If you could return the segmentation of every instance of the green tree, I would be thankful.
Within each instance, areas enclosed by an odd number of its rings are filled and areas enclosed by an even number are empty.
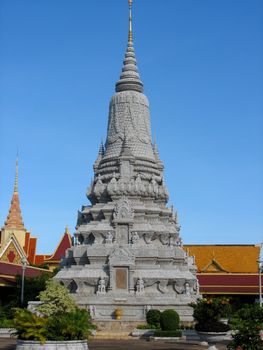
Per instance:
[[[11,311],[13,307],[27,306],[29,301],[36,301],[40,292],[44,290],[46,285],[46,281],[52,277],[52,274],[48,272],[35,277],[25,277],[24,284],[24,303],[25,304],[21,305],[21,291],[22,279],[20,275],[16,276],[16,283],[14,287],[9,288],[0,294],[0,303],[2,308],[6,310],[5,315],[12,318]],[[2,309],[1,312],[2,315]]]
[[[228,349],[235,349],[239,346],[244,350],[263,350],[263,341],[261,340],[260,333],[263,328],[263,308],[256,304],[252,305],[246,305],[241,309],[237,311],[231,320],[231,326],[235,331],[232,342],[228,345]]]
[[[40,275],[35,277],[25,277],[24,284],[24,305],[21,306],[27,306],[28,302],[30,301],[34,301],[38,300],[38,296],[40,292],[44,290],[46,286],[46,282],[51,278],[51,274],[49,273],[44,273]],[[17,282],[16,292],[16,296],[18,300],[18,305],[20,304],[21,292],[21,284],[22,286],[21,276],[17,276],[16,280]]]
[[[37,307],[37,310],[46,316],[53,316],[66,313],[74,312],[76,309],[76,304],[65,287],[52,279],[49,279],[46,283],[46,289],[39,294],[39,298],[42,304]]]

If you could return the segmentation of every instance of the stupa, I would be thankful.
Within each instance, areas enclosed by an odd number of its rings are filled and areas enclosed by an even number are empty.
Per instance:
[[[148,310],[152,308],[162,310],[169,308],[176,309],[182,321],[192,321],[192,308],[187,305],[199,296],[199,286],[196,277],[196,265],[193,257],[189,257],[182,247],[182,242],[179,235],[180,227],[177,214],[167,207],[168,194],[163,175],[164,166],[159,157],[156,143],[152,143],[148,98],[143,94],[143,85],[138,72],[133,44],[132,21],[132,0],[129,0],[129,24],[128,43],[120,77],[115,86],[115,93],[110,101],[106,144],[101,144],[94,166],[94,178],[86,194],[92,205],[82,207],[78,215],[74,246],[68,249],[60,271],[55,278],[63,283],[68,288],[79,305],[90,309],[92,316],[95,320],[113,320],[115,309],[122,309],[122,321],[143,321]]]

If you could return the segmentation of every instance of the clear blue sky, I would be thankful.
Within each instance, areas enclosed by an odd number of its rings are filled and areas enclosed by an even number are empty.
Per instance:
[[[165,166],[165,178],[170,194],[170,202],[179,211],[182,238],[185,243],[201,244],[256,243],[263,241],[263,76],[263,0],[134,0],[134,28],[135,48],[140,72],[151,107],[152,133],[156,138],[161,158]],[[13,188],[17,147],[20,155],[19,193],[25,226],[38,238],[38,253],[49,253],[54,250],[67,224],[74,233],[78,209],[88,203],[85,194],[93,174],[93,165],[101,139],[105,141],[109,101],[114,91],[114,85],[119,76],[127,40],[127,0],[22,0],[1,0],[0,5],[1,38],[0,79],[0,223],[1,227],[7,215]]]

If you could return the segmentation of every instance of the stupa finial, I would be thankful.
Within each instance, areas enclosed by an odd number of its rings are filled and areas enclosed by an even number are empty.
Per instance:
[[[132,29],[132,4],[133,0],[128,0],[129,8],[129,28],[128,39],[128,43],[132,45],[133,40]]]
[[[140,78],[137,66],[134,49],[133,44],[132,20],[132,4],[133,0],[128,0],[129,10],[129,21],[128,42],[124,60],[121,74],[119,79],[116,84],[115,88],[116,92],[127,91],[131,91],[143,92],[143,84]]]

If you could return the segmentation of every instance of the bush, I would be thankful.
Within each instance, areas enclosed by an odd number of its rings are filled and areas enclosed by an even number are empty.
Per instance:
[[[77,308],[76,304],[70,295],[66,287],[55,281],[50,278],[46,283],[46,289],[40,292],[39,298],[42,303],[40,306],[37,306],[37,310],[46,316],[52,316],[61,314],[74,312]]]
[[[237,311],[233,316],[231,320],[231,327],[236,331],[233,336],[233,340],[231,342],[228,346],[228,349],[236,349],[237,347],[241,347],[245,350],[263,350],[263,342],[260,336],[260,332],[263,328],[263,308],[260,308],[259,305],[248,305],[243,308]]]
[[[155,331],[154,335],[157,337],[181,337],[182,335],[182,331],[180,330],[165,331],[161,331],[157,330],[158,331]]]
[[[77,309],[70,313],[66,313],[57,317],[52,317],[48,320],[46,330],[47,328],[47,339],[50,340],[60,341],[61,340],[82,340],[87,339],[90,333],[90,330],[94,328],[91,324],[91,319],[89,313],[85,310]]]
[[[0,328],[12,328],[14,327],[13,318],[14,316],[12,307],[14,306],[12,305],[8,305],[10,304],[4,306],[0,306]]]
[[[42,343],[44,343],[46,339],[46,328],[45,328],[47,321],[47,319],[38,316],[25,309],[21,309],[17,308],[15,312],[14,323],[16,329],[16,333],[18,337],[18,339],[31,340],[39,341]]]
[[[195,329],[199,331],[212,332],[227,332],[230,328],[229,326],[219,322],[219,319],[224,316],[229,315],[231,309],[228,298],[204,298],[199,300],[195,303],[190,304],[194,310],[193,314],[194,318],[197,322]]]
[[[38,316],[25,309],[16,309],[14,323],[17,333],[19,339],[40,341],[42,344],[47,340],[59,341],[76,340],[82,340],[86,339],[90,333],[90,330],[96,328],[91,323],[90,313],[85,310],[77,309],[72,312],[49,317],[49,318]]]
[[[160,329],[160,326],[158,326],[151,324],[140,324],[139,326],[138,324],[136,328],[139,329]]]
[[[14,327],[14,323],[12,319],[2,318],[0,318],[0,328],[12,328]]]
[[[147,312],[146,317],[147,322],[149,325],[153,325],[159,328],[160,326],[160,318],[161,314],[160,310],[155,309],[151,309]]]
[[[210,332],[226,332],[230,330],[230,329],[229,325],[223,323],[218,321],[212,321],[214,322],[198,323],[196,324],[195,328],[197,331]]]
[[[180,319],[178,314],[175,310],[171,309],[167,309],[161,313],[160,322],[161,329],[164,331],[172,331],[177,330],[179,329],[179,325]]]

